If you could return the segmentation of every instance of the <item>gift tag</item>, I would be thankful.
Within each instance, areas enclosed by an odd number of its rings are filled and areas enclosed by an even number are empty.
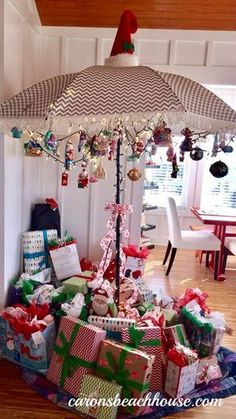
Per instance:
[[[36,332],[31,335],[34,343],[36,345],[41,345],[39,344],[44,343],[44,339],[42,334],[41,331],[37,331],[39,332]]]

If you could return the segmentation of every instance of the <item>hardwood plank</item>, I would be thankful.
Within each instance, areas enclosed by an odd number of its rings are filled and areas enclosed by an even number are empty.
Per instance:
[[[162,265],[165,247],[156,247],[150,254],[145,271],[145,280],[155,293],[161,288],[171,295],[179,295],[184,292],[186,287],[198,287],[202,290],[208,292],[209,296],[208,303],[212,309],[224,312],[227,320],[232,327],[236,330],[236,310],[235,306],[236,294],[236,257],[229,257],[228,269],[226,270],[227,278],[226,282],[214,282],[212,273],[202,265],[197,262],[193,251],[178,251],[175,262],[169,277],[165,277],[165,269]],[[40,396],[28,387],[21,377],[20,371],[18,367],[4,360],[0,360],[0,419],[72,419],[81,417],[54,405]],[[178,418],[193,419],[221,419],[226,417],[229,419],[235,418],[236,396],[224,399],[224,404],[220,407],[204,407],[196,408],[174,415],[167,416],[170,419]],[[232,336],[225,336],[223,342],[224,345],[236,351],[236,334]]]
[[[222,30],[236,30],[236,2],[233,0],[194,0],[190,1],[186,0],[162,0],[158,1],[146,0],[145,2],[141,0],[131,1],[120,0],[103,2],[95,0],[84,1],[82,0],[35,0],[38,10],[42,25],[57,26],[101,27],[117,27],[119,22],[120,16],[124,10],[129,9],[133,11],[137,18],[139,28],[180,29]]]

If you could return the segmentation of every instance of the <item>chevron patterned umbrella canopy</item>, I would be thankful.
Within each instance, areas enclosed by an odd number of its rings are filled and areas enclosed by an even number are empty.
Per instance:
[[[55,129],[62,131],[69,124],[80,124],[86,121],[100,121],[117,117],[127,118],[132,117],[133,119],[148,118],[158,115],[164,117],[170,125],[179,126],[187,125],[193,128],[213,130],[236,131],[236,112],[214,94],[198,83],[182,76],[160,72],[144,66],[124,67],[94,66],[77,73],[59,76],[40,82],[16,95],[0,106],[0,118],[11,120],[18,118],[36,123],[36,120],[50,120]]]

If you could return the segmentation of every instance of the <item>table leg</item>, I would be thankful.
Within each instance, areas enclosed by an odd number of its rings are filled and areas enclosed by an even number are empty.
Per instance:
[[[224,251],[224,247],[226,232],[226,227],[225,225],[217,224],[214,227],[214,233],[219,240],[221,241],[221,245],[219,257],[218,276],[218,281],[224,281],[226,278],[224,273],[223,275],[223,261]],[[210,263],[210,268],[211,266],[212,271],[214,271],[214,253],[213,251]]]

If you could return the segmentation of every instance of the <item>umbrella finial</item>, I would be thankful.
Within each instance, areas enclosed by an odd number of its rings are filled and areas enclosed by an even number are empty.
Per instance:
[[[110,56],[109,58],[105,60],[105,64],[111,66],[135,66],[139,65],[138,59],[139,58],[133,55],[134,51],[134,45],[132,41],[131,34],[134,34],[137,30],[138,27],[136,18],[133,13],[129,10],[125,10],[121,16],[119,25],[113,45]]]

